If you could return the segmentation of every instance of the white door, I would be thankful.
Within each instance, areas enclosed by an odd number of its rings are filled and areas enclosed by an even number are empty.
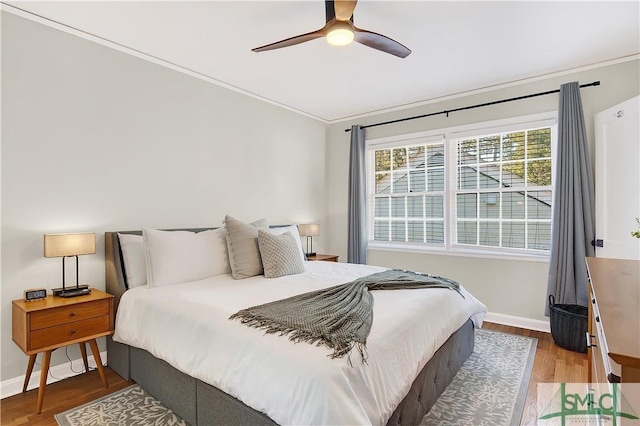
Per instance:
[[[595,115],[595,150],[596,240],[602,240],[602,247],[596,247],[596,256],[609,258],[640,259],[640,240],[631,236],[631,231],[638,230],[636,218],[640,216],[640,95]]]

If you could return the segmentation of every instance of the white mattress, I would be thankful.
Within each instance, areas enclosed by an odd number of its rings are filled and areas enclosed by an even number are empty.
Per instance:
[[[150,289],[140,287],[129,290],[123,295],[118,308],[114,340],[146,350],[179,370],[214,386],[233,396],[282,425],[301,424],[334,425],[385,424],[397,406],[406,395],[417,375],[439,347],[470,318],[478,328],[486,315],[486,307],[462,288],[463,298],[455,291],[447,289],[419,289],[374,291],[374,318],[367,344],[368,364],[363,364],[357,349],[352,352],[352,368],[346,358],[330,359],[331,349],[303,343],[293,344],[286,336],[270,335],[227,318],[241,309],[346,282],[385,269],[371,266],[328,262],[305,262],[306,273],[267,280],[262,276],[235,281],[227,274],[198,281]]]

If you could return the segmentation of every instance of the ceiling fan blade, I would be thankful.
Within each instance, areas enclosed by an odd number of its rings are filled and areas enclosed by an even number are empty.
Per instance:
[[[355,41],[364,45],[393,55],[402,58],[406,57],[413,52],[410,49],[398,42],[386,36],[373,32],[357,28],[354,25],[354,41]]]
[[[343,21],[349,21],[353,14],[358,0],[336,0],[332,3],[334,3],[335,16],[336,20]]]
[[[276,42],[255,48],[252,49],[253,52],[260,52],[282,48],[291,46],[309,41],[318,38],[324,37],[324,27],[320,29],[315,31],[300,35],[289,38]]]

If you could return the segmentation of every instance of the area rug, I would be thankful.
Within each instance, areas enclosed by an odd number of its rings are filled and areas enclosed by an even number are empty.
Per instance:
[[[62,426],[188,426],[186,422],[146,392],[138,385],[133,385],[119,391],[54,416],[58,424]]]
[[[480,329],[475,332],[475,344],[474,351],[422,421],[421,426],[471,425],[476,426],[488,425],[495,426],[516,426],[520,424],[536,351],[537,339],[487,330]]]
[[[475,332],[475,350],[453,380],[420,424],[424,426],[440,425],[484,425],[499,426],[518,425],[521,418],[534,359],[537,339],[481,329]],[[56,415],[55,418],[60,426],[180,426],[188,424],[137,385],[132,386],[81,406]]]

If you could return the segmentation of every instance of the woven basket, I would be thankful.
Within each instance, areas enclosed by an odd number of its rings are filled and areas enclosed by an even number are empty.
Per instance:
[[[586,337],[588,318],[588,308],[583,306],[570,304],[555,304],[555,299],[553,295],[549,295],[549,305],[551,333],[555,343],[560,346],[571,351],[585,353],[587,352]]]

